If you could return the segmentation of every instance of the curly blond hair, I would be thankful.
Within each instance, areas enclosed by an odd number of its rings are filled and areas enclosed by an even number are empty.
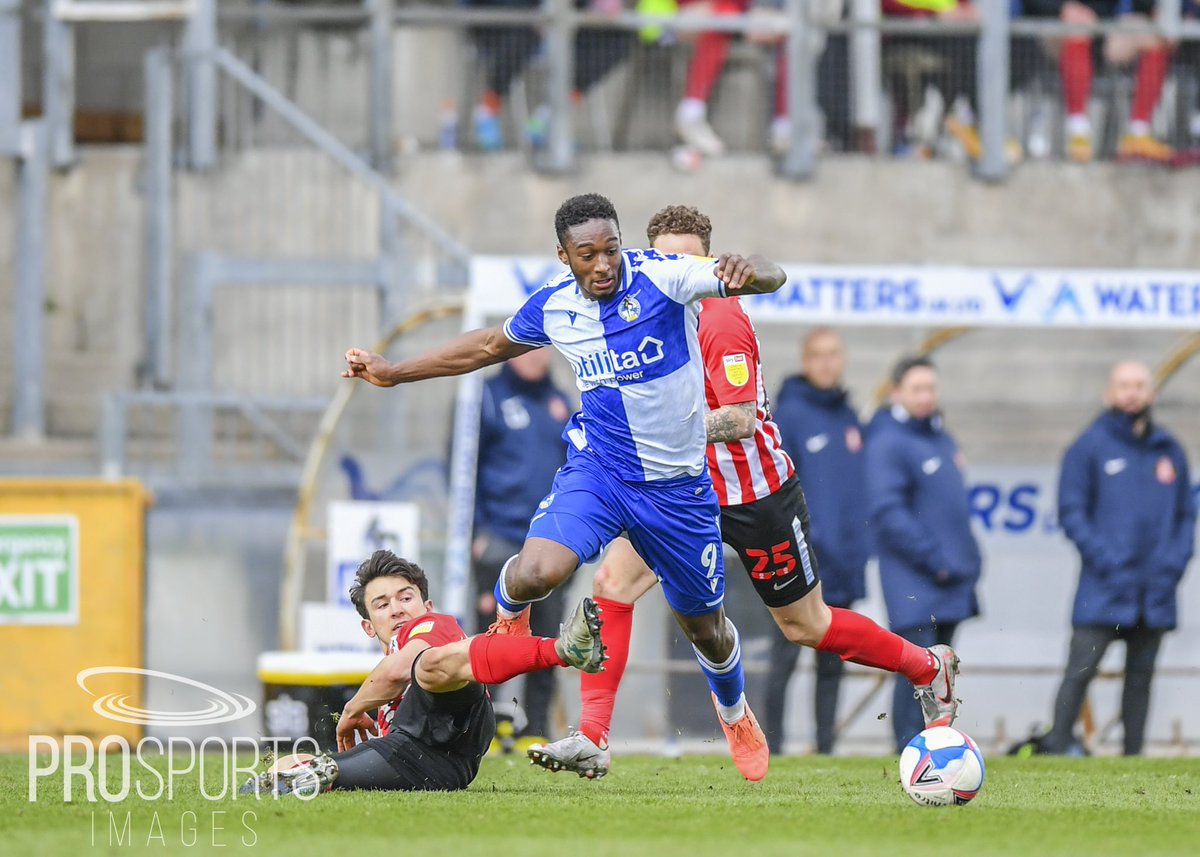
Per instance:
[[[705,253],[709,253],[712,228],[710,219],[693,206],[672,205],[662,209],[652,216],[647,226],[647,238],[650,245],[661,235],[694,235],[701,239]]]

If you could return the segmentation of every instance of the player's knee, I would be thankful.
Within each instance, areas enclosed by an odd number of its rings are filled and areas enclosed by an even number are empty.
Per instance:
[[[600,566],[593,578],[593,596],[623,603],[633,603],[637,594],[635,590],[637,580],[626,573],[619,567],[615,567],[606,562]]]
[[[785,638],[793,644],[815,648],[824,638],[830,627],[832,620],[832,613],[829,607],[825,604],[818,587],[811,591],[801,599],[786,607],[772,611],[777,623]]]
[[[528,597],[539,598],[547,594],[563,582],[573,569],[564,569],[557,563],[540,556],[528,558],[520,555],[510,568],[506,580],[510,594],[516,597]],[[514,589],[520,590],[520,595],[514,592]]]
[[[811,647],[815,647],[824,636],[824,631],[819,631],[813,622],[809,621],[806,616],[798,619],[788,620],[781,624],[780,629],[788,641],[796,645]]]
[[[615,583],[612,572],[607,563],[603,563],[597,570],[593,578],[593,596],[599,598],[613,599],[615,595]]]
[[[732,652],[734,638],[724,620],[709,622],[692,622],[686,626],[685,631],[692,645],[711,659],[719,659]]]

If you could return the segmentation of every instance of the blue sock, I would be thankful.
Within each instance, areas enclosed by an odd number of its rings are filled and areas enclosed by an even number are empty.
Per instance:
[[[733,651],[723,663],[715,664],[710,661],[698,650],[694,649],[696,657],[712,691],[719,703],[728,708],[736,706],[742,699],[744,688],[744,674],[741,662],[740,637],[733,623],[726,618],[728,627],[734,638]]]

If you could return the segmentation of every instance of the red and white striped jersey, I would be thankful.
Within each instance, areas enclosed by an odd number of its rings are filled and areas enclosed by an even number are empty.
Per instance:
[[[752,323],[739,298],[713,298],[702,301],[699,319],[699,342],[705,366],[705,386],[708,409],[714,410],[725,405],[756,401],[757,418],[754,436],[737,441],[708,444],[707,461],[720,506],[741,505],[765,498],[778,490],[794,473],[794,464],[781,446],[781,433],[769,416],[760,358],[760,345]]]

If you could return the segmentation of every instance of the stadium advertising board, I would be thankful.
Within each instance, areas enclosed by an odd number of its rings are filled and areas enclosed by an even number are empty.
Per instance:
[[[330,502],[328,509],[328,556],[327,603],[353,608],[348,593],[359,565],[375,551],[382,549],[391,550],[399,556],[419,557],[419,509],[415,504],[403,503],[356,501]]]
[[[784,264],[789,280],[777,294],[748,297],[749,308],[756,320],[767,322],[910,325],[953,325],[1088,328],[1134,328],[1189,329],[1200,325],[1200,271],[893,266],[844,266]],[[473,307],[484,316],[507,316],[541,285],[565,269],[557,260],[543,257],[508,257],[480,256],[472,260],[471,297]]]

